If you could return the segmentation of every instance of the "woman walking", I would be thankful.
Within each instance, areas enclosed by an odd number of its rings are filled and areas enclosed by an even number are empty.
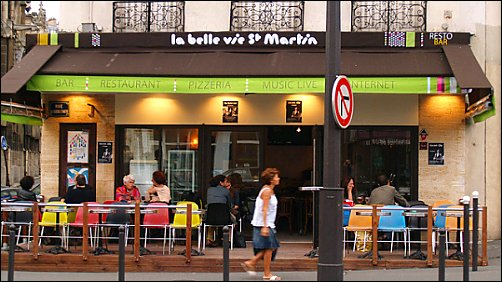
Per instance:
[[[277,207],[278,202],[273,189],[280,183],[279,172],[276,168],[267,168],[262,172],[261,177],[264,184],[257,197],[252,221],[253,229],[253,237],[254,257],[242,263],[242,267],[251,275],[255,275],[256,264],[260,259],[264,259],[264,269],[263,280],[281,280],[280,276],[272,275],[271,270],[271,262],[275,257],[276,251],[280,246],[276,236],[275,223]]]

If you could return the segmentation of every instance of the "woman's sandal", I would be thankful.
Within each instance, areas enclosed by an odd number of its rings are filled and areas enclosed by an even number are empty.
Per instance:
[[[255,269],[249,266],[244,262],[240,264],[243,269],[251,276],[255,276],[256,274],[256,273]]]
[[[268,281],[278,281],[282,280],[281,277],[274,275],[270,276],[272,277],[263,277],[263,280]]]

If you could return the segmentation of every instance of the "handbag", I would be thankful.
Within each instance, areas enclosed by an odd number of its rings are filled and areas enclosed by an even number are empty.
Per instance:
[[[246,248],[246,241],[244,235],[239,231],[235,231],[234,234],[234,248]]]

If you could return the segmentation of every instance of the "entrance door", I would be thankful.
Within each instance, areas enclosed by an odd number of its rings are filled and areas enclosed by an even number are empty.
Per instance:
[[[75,176],[78,174],[86,175],[87,183],[94,188],[94,193],[96,193],[96,124],[91,124],[60,124],[60,147],[59,196],[64,197],[67,191],[68,187],[75,184]]]

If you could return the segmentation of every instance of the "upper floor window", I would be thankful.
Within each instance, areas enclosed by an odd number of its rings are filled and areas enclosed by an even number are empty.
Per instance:
[[[426,32],[426,1],[352,1],[352,32],[368,32],[383,31],[387,32],[404,31]]]
[[[303,31],[304,25],[304,1],[231,1],[231,31]]]
[[[113,2],[113,32],[180,32],[184,31],[184,1],[141,1],[137,2],[127,1],[121,1],[119,2]]]

